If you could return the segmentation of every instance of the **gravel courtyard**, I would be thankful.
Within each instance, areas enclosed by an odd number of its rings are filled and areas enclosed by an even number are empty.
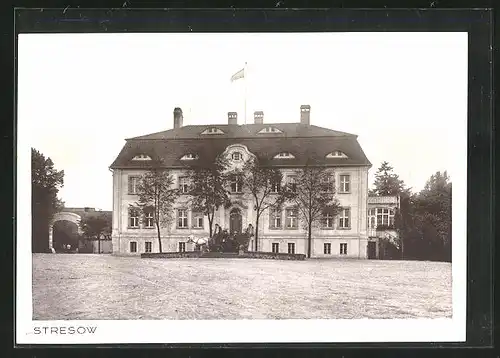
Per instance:
[[[33,254],[33,319],[44,320],[112,319],[291,319],[429,318],[452,317],[451,287],[451,263],[401,261],[328,260],[284,261],[249,259],[143,259],[135,257],[117,257],[109,255],[65,254]]]

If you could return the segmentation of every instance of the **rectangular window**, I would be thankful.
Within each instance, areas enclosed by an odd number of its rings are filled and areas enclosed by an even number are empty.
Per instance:
[[[241,193],[242,191],[243,184],[242,179],[241,177],[237,175],[233,175],[231,178],[230,189],[231,189],[231,193]]]
[[[179,191],[184,194],[189,192],[189,181],[187,177],[179,177]]]
[[[130,252],[133,253],[137,252],[137,242],[132,241],[131,243],[130,241]]]
[[[340,243],[340,254],[342,255],[346,255],[347,253],[347,243]]]
[[[271,208],[270,211],[270,228],[275,229],[280,229],[282,226],[281,219],[282,221],[282,213],[280,209],[276,208]]]
[[[295,243],[288,243],[288,253],[291,254],[295,254]]]
[[[325,228],[333,228],[334,226],[334,218],[332,214],[330,213],[324,213],[323,218],[323,224]]]
[[[281,189],[281,183],[277,181],[271,181],[271,192],[274,193],[279,193]]]
[[[290,209],[286,209],[286,228],[289,229],[296,229],[298,226],[297,210],[294,208],[288,208]]]
[[[183,209],[179,209],[178,212],[177,228],[188,228],[188,217],[187,210]]]
[[[185,252],[185,248],[186,244],[185,242],[179,242],[179,252]]]
[[[152,242],[145,242],[145,252],[147,253],[151,253],[152,251]]]
[[[139,228],[139,210],[135,208],[130,208],[129,211],[129,228]]]
[[[204,226],[204,218],[203,214],[199,213],[193,213],[192,218],[192,222],[193,228],[200,229],[202,229]]]
[[[272,243],[272,252],[275,253],[279,253],[279,243]]]
[[[140,178],[139,176],[129,176],[128,179],[128,194],[134,195],[137,194],[137,191]]]
[[[349,193],[350,191],[350,175],[340,175],[340,192],[343,193]]]
[[[331,243],[324,243],[324,254],[331,254]]]
[[[350,228],[350,209],[348,208],[345,208],[341,209],[339,217],[339,228],[346,229]]]
[[[292,192],[296,192],[297,190],[297,179],[295,175],[288,175],[287,178],[287,182],[288,190],[290,190]]]
[[[394,226],[394,211],[393,209],[385,208],[377,208],[376,215],[377,226]]]
[[[334,175],[330,174],[329,174],[324,177],[324,183],[323,188],[322,188],[324,192],[326,192],[330,193],[335,191],[335,179]]]
[[[153,213],[152,211],[148,211],[146,212],[145,213],[144,220],[145,228],[153,228],[154,226],[154,218]]]

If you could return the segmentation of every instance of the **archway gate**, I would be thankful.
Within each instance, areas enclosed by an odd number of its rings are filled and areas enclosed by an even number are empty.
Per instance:
[[[49,225],[49,250],[53,253],[55,253],[55,250],[53,246],[53,228],[55,223],[59,221],[68,221],[73,223],[77,225],[78,230],[78,234],[82,235],[82,229],[81,231],[80,224],[81,216],[72,212],[64,211],[62,211],[55,214]]]

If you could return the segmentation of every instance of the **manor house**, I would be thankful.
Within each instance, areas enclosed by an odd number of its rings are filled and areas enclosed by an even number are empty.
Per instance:
[[[158,252],[157,232],[154,226],[152,213],[142,213],[133,205],[138,201],[136,190],[139,178],[146,170],[153,154],[161,157],[165,166],[169,168],[181,193],[187,191],[188,183],[185,174],[186,164],[202,161],[213,161],[220,153],[232,162],[241,163],[253,156],[282,170],[285,182],[294,182],[294,170],[303,166],[309,159],[334,169],[336,193],[341,209],[336,217],[326,214],[313,233],[312,257],[342,257],[367,258],[369,237],[368,214],[368,171],[371,165],[358,142],[356,135],[311,125],[311,107],[303,104],[297,112],[297,121],[293,123],[271,123],[264,120],[264,114],[261,110],[254,113],[254,123],[241,125],[237,124],[237,113],[229,111],[226,124],[200,125],[183,125],[183,114],[181,108],[174,108],[173,129],[128,139],[117,157],[110,167],[113,173],[113,209],[112,232],[113,253],[137,255],[144,252]],[[285,205],[282,209],[269,211],[261,216],[259,226],[259,251],[293,253],[307,253],[307,233],[299,221],[298,212],[294,207]],[[186,251],[194,249],[187,239],[191,235],[205,237],[209,235],[207,218],[191,209],[182,194],[176,205],[172,226],[162,230],[162,248],[164,252]],[[251,197],[244,193],[236,180],[229,187],[232,205],[227,208],[221,207],[215,215],[215,223],[227,230],[241,232],[250,224],[255,225],[255,214]],[[251,241],[250,250],[255,247]]]

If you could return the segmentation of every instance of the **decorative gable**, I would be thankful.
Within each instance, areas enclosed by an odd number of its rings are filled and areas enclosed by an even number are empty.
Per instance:
[[[288,152],[283,152],[276,154],[274,157],[274,159],[294,159],[295,157],[294,155]]]
[[[189,153],[182,156],[180,160],[194,160],[198,159],[198,156],[197,155],[192,153]]]
[[[201,133],[202,135],[225,134],[225,132],[220,129],[216,127],[210,127],[206,129]]]
[[[149,156],[144,154],[139,154],[139,155],[134,156],[132,160],[137,161],[146,161],[151,160],[153,159]]]
[[[275,133],[283,133],[282,131],[275,127],[266,127],[264,128],[258,132],[258,134]]]
[[[344,153],[341,151],[336,150],[326,155],[326,158],[348,158],[348,156]]]

